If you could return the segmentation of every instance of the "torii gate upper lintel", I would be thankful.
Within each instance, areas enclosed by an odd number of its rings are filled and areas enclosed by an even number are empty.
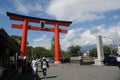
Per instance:
[[[61,21],[55,20],[45,19],[33,17],[21,15],[8,12],[7,13],[7,17],[8,15],[11,20],[23,21],[23,24],[12,24],[12,28],[17,28],[22,29],[22,34],[21,49],[21,53],[22,51],[21,57],[24,58],[22,57],[26,56],[26,48],[27,38],[27,34],[28,30],[38,30],[45,31],[54,32],[55,34],[55,62],[60,62],[60,53],[59,38],[59,32],[66,33],[67,33],[67,30],[61,29],[60,30],[59,26],[71,26],[69,25],[73,22],[67,21]],[[44,24],[54,25],[54,28],[42,28],[35,26],[28,25],[29,22],[40,23],[40,21],[44,21],[46,23]]]

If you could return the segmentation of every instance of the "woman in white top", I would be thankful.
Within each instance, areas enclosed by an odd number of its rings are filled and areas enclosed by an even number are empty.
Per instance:
[[[44,56],[43,59],[41,63],[41,68],[43,71],[43,76],[46,80],[47,68],[49,68],[49,65]]]
[[[33,65],[31,65],[33,70],[34,78],[36,77],[37,71],[38,66],[37,61],[34,57],[31,64]]]

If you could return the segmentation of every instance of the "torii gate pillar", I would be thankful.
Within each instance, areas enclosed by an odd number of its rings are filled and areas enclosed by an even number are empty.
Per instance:
[[[60,61],[60,56],[59,58],[60,54],[60,49],[59,36],[59,26],[56,22],[55,27],[55,63],[59,63]]]
[[[22,54],[21,55],[22,59],[25,55],[26,57],[26,49],[27,39],[27,35],[28,29],[27,31],[28,27],[28,21],[26,20],[24,20],[23,26],[22,35],[21,46],[21,50]]]

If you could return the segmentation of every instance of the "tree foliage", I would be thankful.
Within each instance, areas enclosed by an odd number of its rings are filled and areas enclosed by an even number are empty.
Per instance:
[[[21,43],[21,36],[13,35],[10,36],[10,37],[18,42],[19,46]]]
[[[97,48],[91,48],[93,49],[89,50],[90,54],[90,56],[95,57],[97,57]]]
[[[105,55],[111,55],[113,53],[115,56],[117,52],[117,50],[113,48],[112,48],[109,46],[103,46],[104,54]],[[97,57],[97,48],[91,48],[93,49],[89,50],[90,54],[90,56],[95,57]],[[112,51],[112,52],[111,53],[111,51]]]
[[[10,36],[10,37],[16,40],[20,40],[19,41],[21,40],[21,36],[13,35]]]
[[[109,46],[105,46],[103,47],[104,53],[104,55],[108,55],[111,54],[111,50],[113,52],[112,48]]]
[[[50,51],[51,56],[54,56],[55,51],[54,47],[55,49],[54,40],[54,36],[51,40],[51,47],[49,51]]]
[[[80,49],[81,47],[77,45],[76,46],[72,46],[68,47],[68,54],[69,52],[71,56],[79,56],[81,53]]]
[[[65,51],[61,50],[60,53],[61,51],[60,56],[62,58],[70,57],[70,54]]]
[[[35,47],[33,50],[33,55],[36,57],[41,57],[45,56],[48,57],[49,55],[49,51],[43,47]]]
[[[21,45],[21,41],[22,37],[17,35],[11,35],[10,37],[18,42],[19,45]],[[29,44],[27,40],[27,46]]]
[[[29,57],[33,57],[33,47],[31,46],[27,46],[27,56]]]

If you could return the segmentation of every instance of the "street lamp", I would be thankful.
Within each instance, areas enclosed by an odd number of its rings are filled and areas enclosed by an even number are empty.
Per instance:
[[[102,38],[107,38],[111,40],[112,40],[113,44],[113,53],[114,55],[115,44],[114,40],[112,38],[108,37],[104,37]]]

